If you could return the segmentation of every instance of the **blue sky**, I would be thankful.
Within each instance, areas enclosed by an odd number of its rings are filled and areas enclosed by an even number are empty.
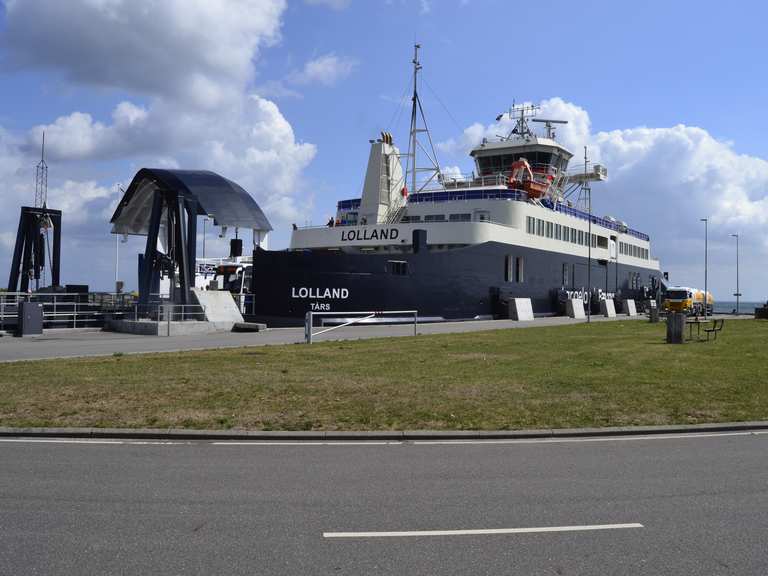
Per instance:
[[[64,281],[108,289],[114,277],[114,245],[106,224],[119,184],[125,186],[138,168],[149,165],[212,169],[243,184],[257,198],[276,228],[271,246],[285,247],[291,222],[322,221],[335,210],[335,200],[359,196],[368,153],[367,140],[387,128],[404,144],[408,110],[400,112],[398,102],[408,85],[414,40],[422,44],[423,79],[421,92],[443,165],[470,169],[465,151],[479,135],[494,133],[493,118],[516,100],[534,102],[572,122],[559,135],[573,149],[589,144],[592,156],[608,166],[610,180],[594,189],[595,211],[613,214],[653,237],[653,251],[675,282],[702,285],[703,232],[699,217],[710,217],[710,283],[721,301],[734,289],[733,231],[743,234],[742,292],[751,299],[765,299],[768,209],[767,85],[762,67],[766,6],[755,1],[729,5],[703,2],[521,2],[482,0],[412,0],[205,1],[73,0],[63,3],[28,0],[4,3],[0,25],[0,175],[5,181],[6,214],[0,216],[0,271],[6,269],[19,204],[30,201],[39,132],[46,126],[52,195],[65,209]],[[122,248],[121,267],[128,286],[135,286],[135,259],[142,241],[132,240]]]

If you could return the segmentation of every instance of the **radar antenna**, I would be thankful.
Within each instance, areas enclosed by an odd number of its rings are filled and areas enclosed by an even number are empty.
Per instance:
[[[430,133],[428,129],[421,101],[418,92],[418,72],[422,69],[418,56],[418,52],[421,47],[421,44],[414,44],[413,71],[413,90],[409,145],[407,156],[409,160],[405,178],[407,183],[409,173],[411,180],[411,193],[421,192],[435,178],[442,183],[441,171]],[[417,167],[417,149],[420,149],[427,158],[431,166]],[[419,138],[419,134],[427,134],[428,150]],[[427,178],[417,184],[417,173],[425,173]]]
[[[541,119],[537,118],[533,118],[532,122],[544,123],[546,131],[546,138],[554,140],[555,138],[555,128],[552,124],[566,124],[569,122],[565,120]]]

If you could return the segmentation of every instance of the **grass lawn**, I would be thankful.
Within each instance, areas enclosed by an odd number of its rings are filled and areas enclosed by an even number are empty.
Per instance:
[[[665,345],[665,327],[637,320],[443,335],[192,352],[0,364],[0,426],[172,427],[271,430],[328,430],[503,429],[693,423],[768,419],[768,322],[753,320],[728,320],[717,342]]]

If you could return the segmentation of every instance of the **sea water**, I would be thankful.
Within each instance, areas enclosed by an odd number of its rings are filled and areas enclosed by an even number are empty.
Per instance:
[[[714,313],[731,313],[735,311],[736,307],[736,300],[732,301],[716,301],[714,305]],[[739,303],[739,312],[742,314],[753,314],[755,308],[762,307],[765,303],[765,301],[761,302],[747,301],[741,300]]]

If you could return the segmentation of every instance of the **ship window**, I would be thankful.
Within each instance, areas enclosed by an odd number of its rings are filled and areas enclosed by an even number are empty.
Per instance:
[[[517,283],[522,283],[524,280],[524,261],[523,257],[518,256],[515,260],[515,279]]]
[[[408,261],[399,261],[391,260],[387,262],[387,267],[390,274],[395,275],[399,275],[403,276],[408,274]]]
[[[608,248],[608,237],[598,236],[597,239],[597,245],[602,248]]]
[[[413,215],[409,216],[405,216],[401,219],[403,223],[416,222],[420,222],[421,220],[421,216],[417,215]]]
[[[526,224],[527,233],[531,234],[535,234],[535,218],[527,215]]]
[[[513,257],[510,255],[506,255],[504,263],[504,277],[506,282],[512,282],[512,267]]]
[[[544,236],[544,222],[541,218],[536,220],[537,224],[537,235],[542,236]]]
[[[563,226],[562,240],[567,241],[565,242],[569,241],[570,235],[570,228],[566,226]]]
[[[554,226],[552,222],[546,222],[546,235],[549,239],[553,237]]]
[[[464,222],[465,221],[471,221],[471,214],[469,213],[463,213],[461,214],[450,214],[449,217],[449,221],[455,222],[456,221]]]
[[[560,240],[562,235],[562,225],[558,224],[555,224],[554,231],[554,236],[556,240]]]
[[[597,235],[592,234],[591,236],[592,242],[592,247],[597,247],[598,243],[598,239]]]
[[[584,243],[584,233],[582,230],[578,230],[578,239],[577,243],[581,245],[585,244]]]
[[[578,230],[574,228],[571,228],[571,232],[570,237],[571,235],[570,241],[575,244],[578,243]]]
[[[443,214],[436,214],[434,215],[425,215],[424,217],[424,221],[427,222],[432,222],[445,221],[445,215]]]
[[[563,287],[567,287],[569,283],[568,281],[569,273],[569,267],[568,263],[564,263],[563,265],[562,272],[562,283]]]

